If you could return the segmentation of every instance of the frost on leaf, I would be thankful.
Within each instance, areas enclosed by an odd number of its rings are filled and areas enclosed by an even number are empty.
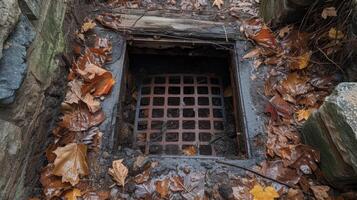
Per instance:
[[[71,143],[63,147],[58,147],[54,152],[57,156],[54,162],[53,174],[58,176],[62,176],[62,182],[70,182],[74,187],[79,181],[79,175],[88,175],[89,171],[86,155],[87,151],[87,145],[82,144]]]

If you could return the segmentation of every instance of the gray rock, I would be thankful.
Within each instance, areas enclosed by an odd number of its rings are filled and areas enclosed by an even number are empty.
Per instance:
[[[349,82],[351,83],[345,82],[338,85],[330,96],[325,99],[325,101],[318,111],[313,113],[306,123],[303,125],[302,133],[304,141],[309,144],[320,150],[321,156],[321,161],[320,166],[327,180],[336,187],[342,188],[357,187],[357,105],[357,83]]]
[[[0,1],[0,58],[2,57],[2,53],[3,45],[4,41],[6,40],[8,36],[14,28],[19,17],[20,13],[19,5],[17,0],[7,0],[3,1],[4,0]]]
[[[0,119],[0,161],[1,165],[0,176],[0,199],[3,199],[5,190],[6,188],[10,187],[10,186],[16,177],[11,177],[10,173],[17,168],[16,164],[20,164],[16,161],[22,145],[22,141],[21,139],[22,135],[21,128],[9,122]]]
[[[27,48],[30,44],[34,38],[35,33],[31,24],[25,16],[21,16],[19,22],[16,27],[14,31],[8,39],[5,45],[8,47],[4,49],[3,53],[3,57],[0,61],[0,103],[5,104],[12,103],[14,99],[15,95],[15,91],[19,88],[22,82],[26,72],[27,67],[26,60],[26,53]]]
[[[28,18],[33,19],[38,19],[38,18],[40,14],[40,10],[41,0],[19,0],[19,5],[23,14],[25,14]]]

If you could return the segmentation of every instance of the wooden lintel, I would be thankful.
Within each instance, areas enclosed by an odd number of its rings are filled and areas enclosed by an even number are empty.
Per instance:
[[[226,41],[235,40],[240,37],[239,28],[239,24],[235,22],[226,23],[220,22],[207,21],[191,19],[174,18],[170,18],[155,16],[133,15],[121,14],[121,25],[119,30],[129,33],[133,35],[146,35],[167,36],[173,36],[185,38],[204,38],[226,40]]]

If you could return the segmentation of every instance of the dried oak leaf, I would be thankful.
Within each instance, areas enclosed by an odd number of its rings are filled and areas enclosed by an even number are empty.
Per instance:
[[[191,145],[192,146],[189,146],[183,149],[182,152],[185,154],[183,155],[189,156],[193,156],[197,154],[197,152],[196,147]]]
[[[111,90],[115,82],[111,73],[109,72],[105,72],[104,74],[100,75],[95,75],[95,77],[89,82],[84,84],[81,89],[83,95],[88,94],[86,93],[91,93],[95,96],[97,97],[108,94]]]
[[[169,194],[169,183],[170,183],[169,179],[165,178],[167,179],[165,179],[161,181],[160,180],[155,182],[156,190],[159,194],[161,198],[166,198]]]
[[[128,168],[122,163],[123,159],[119,159],[121,160],[117,160],[113,161],[112,166],[112,168],[109,168],[109,172],[107,172],[111,175],[118,186],[125,186],[125,180],[128,174]]]
[[[53,165],[51,164],[47,166],[41,171],[40,182],[43,188],[43,192],[46,197],[46,199],[51,199],[54,197],[60,197],[63,192],[71,186],[69,183],[64,183],[61,181],[61,177],[53,175]]]
[[[221,6],[225,4],[224,3],[223,0],[214,0],[213,4],[211,5],[213,6],[217,6],[219,10],[220,8],[221,10]]]
[[[81,197],[81,191],[79,189],[75,188],[72,189],[66,192],[64,196],[66,200],[77,200],[77,197]]]
[[[279,198],[279,194],[277,192],[273,187],[270,186],[263,188],[259,183],[255,185],[254,186],[252,190],[250,190],[250,193],[254,196],[254,200],[273,200],[277,198]]]
[[[63,112],[64,116],[62,117],[62,121],[59,122],[59,127],[67,129],[67,130],[76,132],[79,131],[85,131],[94,126],[98,125],[104,121],[105,117],[105,116],[104,112],[100,111],[99,111],[95,113],[91,113],[87,107],[80,104],[77,106],[72,106],[68,108],[68,110]],[[64,108],[62,109],[67,109],[67,108],[68,107]]]
[[[317,200],[327,200],[332,199],[329,196],[328,191],[331,189],[327,186],[311,186],[310,188],[313,192],[314,195]]]
[[[62,182],[70,182],[74,187],[79,181],[79,175],[88,175],[89,171],[87,160],[87,145],[82,144],[71,143],[63,147],[58,147],[54,152],[57,156],[54,162],[53,174],[58,176],[62,176]]]

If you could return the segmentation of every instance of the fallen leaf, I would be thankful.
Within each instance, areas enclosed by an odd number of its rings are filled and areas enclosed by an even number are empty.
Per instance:
[[[254,200],[273,200],[277,198],[279,198],[279,194],[277,192],[273,187],[269,186],[265,188],[263,188],[260,184],[256,184],[250,192],[254,197]]]
[[[104,113],[101,111],[99,111],[95,113],[91,113],[87,107],[80,104],[77,106],[70,106],[68,111],[64,111],[64,115],[58,125],[61,127],[66,129],[70,131],[85,131],[94,126],[98,125],[104,121],[105,117]]]
[[[284,27],[279,30],[279,34],[278,34],[280,38],[282,38],[286,35],[289,34],[289,33],[292,29],[293,27],[290,25],[288,25]]]
[[[250,51],[245,55],[242,57],[245,59],[259,57],[261,54],[261,50],[260,48],[256,48]]]
[[[189,146],[183,149],[182,152],[185,154],[183,155],[189,156],[193,156],[197,154],[197,152],[196,147],[191,145],[192,146]]]
[[[82,200],[109,200],[110,198],[110,192],[108,191],[95,191],[97,192],[92,191],[90,192],[88,192],[84,194],[82,198],[84,199]]]
[[[313,89],[311,87],[308,83],[308,77],[299,75],[297,72],[292,73],[288,74],[288,76],[280,82],[280,85],[276,88],[280,93],[281,94],[288,94],[294,98],[299,95],[305,94],[309,91]]]
[[[171,176],[170,187],[171,191],[176,192],[183,191],[184,189],[184,181],[182,177],[178,176],[173,176],[172,178]]]
[[[51,164],[42,169],[40,178],[40,182],[43,188],[43,193],[46,197],[48,199],[52,199],[53,197],[57,197],[61,196],[62,192],[72,186],[68,183],[64,183],[61,181],[61,177],[53,175],[53,165]]]
[[[81,33],[84,33],[92,29],[97,25],[95,24],[97,23],[93,22],[94,21],[90,19],[88,20],[84,23],[83,24],[81,28]]]
[[[335,40],[335,39],[339,40],[344,38],[344,35],[342,31],[338,30],[334,27],[333,27],[329,30],[328,34],[329,38]]]
[[[219,7],[217,8],[220,9],[221,9],[221,6],[225,4],[224,3],[223,0],[214,0],[213,5],[212,3],[212,7],[215,6]]]
[[[279,115],[285,118],[290,118],[293,113],[294,110],[293,109],[290,105],[289,103],[288,103],[278,95],[276,95],[269,100],[271,101],[269,101],[278,114]]]
[[[81,196],[81,191],[79,189],[75,188],[73,189],[72,189],[66,192],[65,195],[64,194],[66,200],[76,200],[78,199],[76,198]]]
[[[86,83],[84,84],[81,89],[83,95],[85,95],[88,93],[93,93],[93,95],[98,97],[104,95],[108,94],[111,90],[115,82],[110,72],[107,72],[101,75],[97,75],[90,81],[92,82]]]
[[[117,160],[113,161],[112,166],[112,168],[109,168],[109,174],[111,175],[118,186],[125,186],[125,180],[128,174],[128,168],[122,163],[123,159],[119,159],[121,160]]]
[[[285,167],[282,160],[276,160],[274,161],[265,161],[260,165],[262,166],[261,173],[266,176],[280,181],[290,185],[295,185],[299,182],[301,175],[301,173],[299,174],[298,170],[287,167]]]
[[[79,175],[88,175],[89,171],[87,160],[87,145],[82,144],[71,143],[63,147],[58,147],[54,152],[57,156],[54,162],[53,174],[58,176],[62,176],[62,182],[70,182],[74,187],[79,181]]]
[[[252,194],[249,193],[249,188],[247,186],[243,185],[242,186],[232,187],[233,193],[233,197],[234,195],[235,200],[244,200],[253,199]]]
[[[287,199],[290,200],[304,200],[304,196],[302,191],[299,189],[295,189],[291,188],[288,190]]]
[[[292,62],[290,64],[291,68],[294,69],[303,69],[307,67],[309,63],[311,55],[311,53],[312,52],[308,51],[297,57],[292,59]]]
[[[307,109],[303,109],[299,110],[296,112],[297,116],[297,120],[300,121],[307,120],[311,114],[313,112],[317,109],[314,108],[311,108]]]
[[[337,16],[337,11],[336,13],[335,7],[326,7],[328,8],[324,8],[321,14],[321,16],[323,19],[327,19],[327,17],[333,17]]]
[[[273,103],[267,102],[267,104],[266,104],[264,112],[267,113],[269,113],[272,120],[274,121],[278,120],[278,113],[274,106],[271,104]]]
[[[91,94],[82,95],[81,92],[82,83],[79,80],[75,79],[74,80],[69,82],[68,85],[69,89],[66,94],[64,102],[66,103],[73,104],[78,104],[80,100],[81,101],[86,104],[90,112],[94,113],[100,110],[101,109],[100,102],[99,100],[94,98]]]
[[[264,24],[263,25],[260,31],[255,35],[251,38],[255,41],[260,45],[266,47],[273,49],[276,49],[277,47],[277,43],[275,38],[271,30]]]
[[[166,198],[168,196],[169,192],[169,183],[170,183],[169,179],[165,179],[161,181],[161,180],[155,182],[156,190],[159,194],[161,198]]]
[[[135,176],[134,179],[135,183],[140,184],[141,184],[149,180],[150,178],[150,172],[149,170],[145,170],[144,172]]]
[[[311,186],[310,188],[313,192],[313,193],[317,200],[329,200],[330,198],[328,192],[331,189],[327,186]]]
[[[298,169],[304,173],[306,174],[310,174],[318,168],[317,163],[321,162],[320,161],[320,152],[315,149],[307,145],[302,144],[298,144],[300,145],[297,145],[293,148],[292,149],[290,157],[292,159],[288,160],[284,160],[285,165],[294,168]]]

